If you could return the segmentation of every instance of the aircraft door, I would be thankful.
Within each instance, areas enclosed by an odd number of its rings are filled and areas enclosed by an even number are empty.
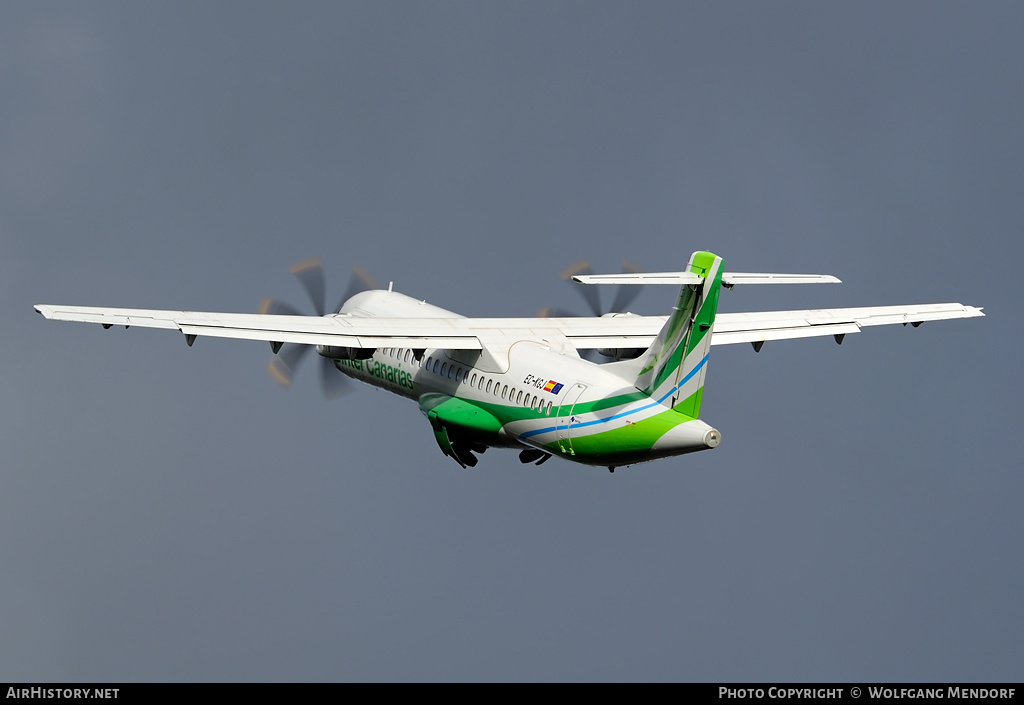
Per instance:
[[[577,382],[567,391],[559,408],[556,426],[556,433],[560,451],[565,454],[574,455],[571,442],[571,427],[574,421],[573,410],[582,393],[586,389],[587,385]]]

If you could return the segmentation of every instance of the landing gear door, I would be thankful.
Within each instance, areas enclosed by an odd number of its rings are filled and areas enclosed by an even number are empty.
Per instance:
[[[556,430],[558,445],[563,454],[574,455],[571,443],[571,428],[574,422],[573,409],[587,385],[577,382],[566,392],[558,409],[558,415],[556,423]]]

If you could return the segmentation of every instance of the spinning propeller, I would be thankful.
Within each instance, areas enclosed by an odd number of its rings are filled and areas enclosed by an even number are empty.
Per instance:
[[[595,273],[587,259],[567,267],[559,276],[568,281],[585,299],[594,315],[599,317],[625,313],[625,309],[633,302],[643,289],[643,285],[619,285],[611,307],[608,311],[601,306],[599,287],[587,285],[575,281],[571,278],[578,275],[590,275]],[[636,357],[643,351],[638,349],[597,349],[597,355],[616,360]],[[551,306],[538,312],[538,316],[544,318],[579,317],[580,314],[570,310]],[[622,273],[641,273],[645,271],[638,265],[627,259],[622,262]],[[581,356],[593,362],[601,363],[601,357],[595,357],[592,352],[581,352]]]
[[[610,309],[604,310],[601,304],[599,292],[600,287],[592,286],[573,281],[571,277],[579,275],[590,275],[595,273],[588,260],[583,260],[568,267],[560,274],[561,278],[567,281],[583,296],[594,315],[600,317],[610,313],[623,313],[628,306],[636,299],[644,287],[640,285],[619,285],[614,299]],[[539,317],[547,318],[564,317],[580,317],[578,313],[565,309],[555,307],[545,308],[538,312]],[[641,273],[645,271],[638,265],[629,260],[623,260],[622,267],[622,273]]]
[[[292,265],[289,269],[299,280],[312,302],[314,310],[318,316],[327,315],[324,268],[318,258],[311,258]],[[299,343],[271,343],[275,355],[268,366],[268,372],[276,381],[285,386],[290,386],[296,370],[313,346]],[[331,359],[320,357],[320,384],[325,397],[329,399],[337,398],[351,391],[351,381],[336,369]],[[361,267],[356,264],[347,290],[338,303],[330,312],[336,313],[348,299],[360,292],[377,288],[376,281]],[[301,316],[306,315],[291,305],[272,299],[264,299],[259,310],[260,314]]]

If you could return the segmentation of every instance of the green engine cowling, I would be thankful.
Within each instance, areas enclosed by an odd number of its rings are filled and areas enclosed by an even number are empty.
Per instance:
[[[477,459],[472,452],[482,453],[489,446],[506,444],[500,436],[501,422],[487,411],[467,401],[444,394],[426,394],[419,399],[419,408],[429,420],[435,439],[443,453],[452,458],[463,467],[471,467],[476,465]]]

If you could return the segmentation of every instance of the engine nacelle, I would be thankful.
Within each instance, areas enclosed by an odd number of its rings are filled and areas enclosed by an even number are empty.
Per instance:
[[[600,348],[596,351],[601,355],[617,361],[621,360],[634,359],[640,356],[646,350],[643,348]],[[602,315],[602,318],[607,317],[615,318],[620,317],[639,317],[638,315],[628,312],[611,312]]]
[[[316,348],[318,354],[324,357],[332,359],[351,360],[365,360],[371,358],[376,350],[372,348],[359,348],[344,346],[335,346],[317,345]]]
[[[634,359],[640,356],[645,350],[641,348],[598,348],[598,353],[606,357],[611,358],[616,361],[630,359]]]

